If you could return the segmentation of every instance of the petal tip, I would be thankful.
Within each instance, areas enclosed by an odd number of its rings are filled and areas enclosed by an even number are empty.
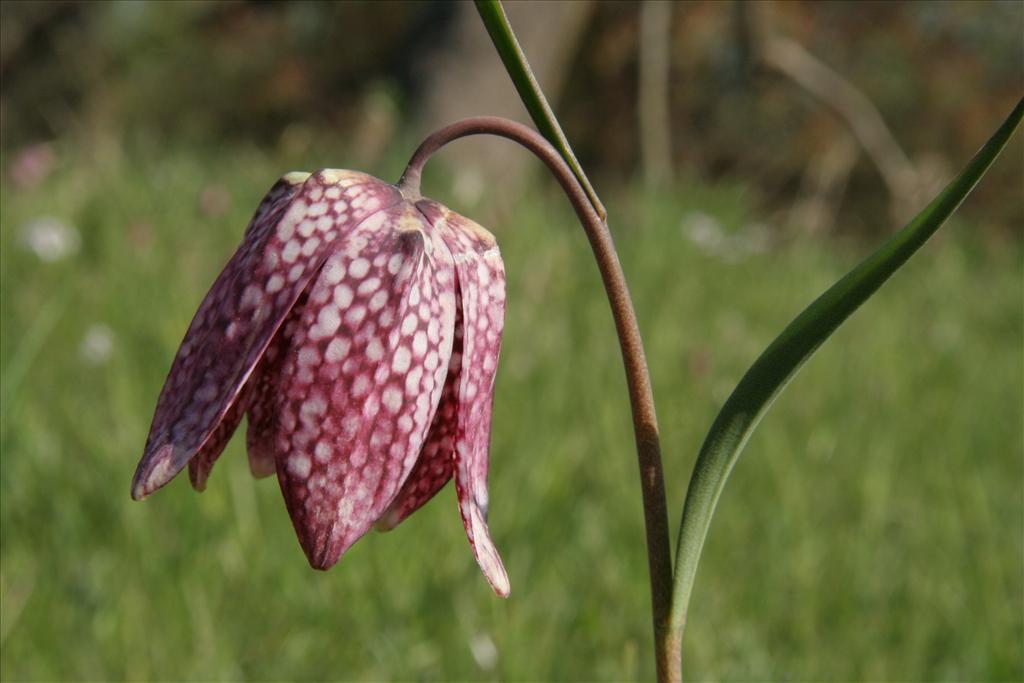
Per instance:
[[[497,596],[503,599],[507,599],[510,594],[510,587],[507,583],[503,589],[495,588],[494,589]]]
[[[384,515],[377,520],[374,525],[375,530],[379,532],[387,532],[392,530],[397,526],[401,519],[397,511],[393,510],[388,510]]]
[[[207,486],[207,474],[201,473],[190,468],[190,481],[193,488],[196,492],[201,493],[205,491]]]
[[[276,474],[276,466],[272,458],[260,457],[252,457],[250,450],[249,466],[251,475],[257,479],[262,479],[270,476]]]
[[[295,527],[300,545],[311,568],[320,571],[326,571],[336,564],[347,547],[342,547],[337,542],[331,543],[331,530],[324,534],[322,529],[303,529],[297,523]]]
[[[311,568],[318,571],[326,571],[335,565],[340,558],[340,554],[333,554],[328,546],[307,548],[304,544],[303,549]]]
[[[146,495],[139,483],[139,482],[133,480],[130,494],[132,499],[136,501],[140,501],[145,499]]]
[[[491,538],[481,510],[476,504],[471,504],[470,514],[472,529],[472,537],[471,541],[476,559],[488,582],[499,597],[506,598],[510,595],[510,583],[504,566]]]
[[[141,500],[168,483],[177,473],[180,469],[175,469],[173,465],[174,459],[174,446],[170,443],[166,443],[155,451],[151,457],[144,456],[133,478],[131,495],[134,500]]]
[[[497,564],[493,566],[484,568],[485,577],[496,595],[501,598],[508,598],[510,594],[510,583],[506,572],[499,559]],[[481,565],[483,568],[483,561]]]

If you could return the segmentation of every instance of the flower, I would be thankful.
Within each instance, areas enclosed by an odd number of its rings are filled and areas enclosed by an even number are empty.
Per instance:
[[[101,365],[108,361],[113,353],[115,337],[112,329],[104,323],[98,323],[90,326],[87,330],[80,345],[79,352],[82,359],[91,365]]]
[[[13,161],[9,167],[9,174],[16,187],[26,190],[32,190],[41,185],[50,175],[57,163],[57,156],[52,144],[43,142],[30,145],[15,152]]]
[[[177,353],[158,402],[145,450],[132,484],[132,498],[141,499],[169,482],[187,463],[193,487],[202,491],[213,465],[245,413],[248,417],[247,446],[251,471],[258,478],[276,472],[300,544],[313,568],[327,569],[373,525],[389,530],[429,500],[454,476],[460,513],[476,559],[495,592],[506,597],[510,584],[486,525],[488,456],[494,380],[504,316],[504,267],[493,236],[479,225],[416,193],[352,170],[286,174],[266,195],[245,233],[243,241],[202,302]]]
[[[31,221],[22,228],[21,235],[23,244],[41,260],[45,262],[56,262],[74,255],[80,250],[81,240],[78,230],[74,227],[56,218],[45,216]]]

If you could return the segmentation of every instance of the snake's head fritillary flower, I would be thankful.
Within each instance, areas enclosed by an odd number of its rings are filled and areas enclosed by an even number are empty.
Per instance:
[[[201,491],[217,458],[246,414],[249,464],[256,477],[276,473],[301,546],[313,567],[326,570],[373,525],[391,529],[435,495],[454,474],[460,513],[476,559],[497,595],[508,595],[508,578],[488,532],[486,483],[494,380],[504,316],[505,280],[503,264],[492,234],[430,199],[404,195],[400,188],[365,174],[341,169],[285,175],[265,196],[238,248],[201,304],[176,355],[158,402],[144,453],[133,480],[132,496],[139,500],[167,483],[188,464],[191,483]]]

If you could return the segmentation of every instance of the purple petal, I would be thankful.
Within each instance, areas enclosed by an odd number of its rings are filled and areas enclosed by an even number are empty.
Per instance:
[[[291,347],[291,340],[301,320],[308,296],[304,293],[266,349],[264,355],[249,381],[253,388],[253,396],[247,412],[248,424],[246,436],[246,445],[251,474],[258,479],[276,474],[274,441],[277,433],[277,399],[281,389],[281,373],[288,353]]]
[[[479,565],[495,592],[504,598],[509,592],[509,582],[503,564],[490,536],[486,521],[488,505],[487,478],[491,419],[495,377],[504,319],[505,291],[505,276],[503,263],[493,236],[479,225],[430,200],[421,200],[417,205],[431,223],[440,233],[455,259],[458,290],[463,316],[463,350],[458,390],[458,425],[455,442],[455,478],[460,511],[468,537]]]
[[[282,370],[275,451],[279,479],[298,538],[313,568],[329,568],[379,517],[393,499],[416,461],[438,402],[451,352],[455,310],[451,256],[441,242],[425,238],[423,218],[407,203],[377,215],[350,236],[325,265],[312,289]]]
[[[455,456],[454,456],[457,427],[458,390],[462,355],[462,322],[461,303],[456,299],[455,333],[448,371],[440,401],[420,455],[415,465],[395,499],[377,523],[376,528],[382,531],[391,530],[428,501],[453,477]]]
[[[246,232],[242,244],[213,285],[196,314],[175,359],[159,399],[144,453],[133,480],[132,496],[140,500],[168,482],[199,451],[225,417],[271,339],[336,243],[367,218],[401,199],[395,188],[367,175],[349,171],[321,171],[305,179],[295,173],[284,177],[268,194]]]
[[[193,458],[188,461],[189,478],[194,489],[201,492],[206,488],[207,480],[214,464],[221,454],[237,428],[250,402],[252,394],[248,382],[222,419]]]

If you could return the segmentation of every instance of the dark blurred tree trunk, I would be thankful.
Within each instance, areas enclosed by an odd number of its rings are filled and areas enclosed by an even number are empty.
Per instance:
[[[457,119],[475,115],[497,115],[532,124],[471,2],[462,2],[459,6],[448,44],[423,66],[423,101],[414,125],[416,132],[423,135]],[[511,24],[544,91],[556,112],[558,99],[592,10],[591,1],[555,2],[529,0],[505,3],[505,8]],[[502,201],[512,201],[521,189],[526,171],[538,165],[529,155],[507,147],[500,141],[480,139],[459,142],[441,156],[454,171],[455,189],[459,201],[473,203],[489,187],[500,186]],[[565,131],[571,143],[573,131]]]

